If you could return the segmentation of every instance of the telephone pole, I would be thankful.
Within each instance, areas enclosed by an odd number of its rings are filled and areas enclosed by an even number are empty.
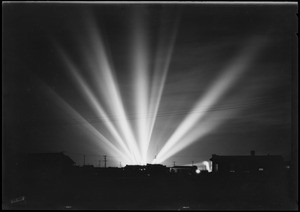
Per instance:
[[[175,161],[173,161],[173,165],[175,168]]]
[[[101,167],[101,160],[99,160],[99,167]]]
[[[106,169],[106,164],[107,160],[106,157],[108,156],[104,155],[104,166]]]

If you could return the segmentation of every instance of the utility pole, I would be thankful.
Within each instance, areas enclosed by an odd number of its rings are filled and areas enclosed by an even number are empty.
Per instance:
[[[104,166],[106,169],[106,164],[107,160],[106,157],[108,156],[104,155]]]
[[[175,168],[175,161],[173,161],[173,165]]]
[[[101,167],[101,160],[99,160],[99,167]]]
[[[85,166],[85,157],[87,156],[83,155],[83,166]]]

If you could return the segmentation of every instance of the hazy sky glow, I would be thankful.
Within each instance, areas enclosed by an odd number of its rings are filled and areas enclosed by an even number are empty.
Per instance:
[[[175,164],[187,164],[208,161],[212,154],[237,155],[249,154],[251,150],[256,150],[257,154],[279,154],[290,160],[292,145],[292,108],[293,72],[295,72],[296,24],[296,5],[230,5],[189,4],[183,5],[158,5],[60,4],[4,4],[3,9],[3,32],[4,132],[4,145],[6,153],[31,152],[49,152],[64,151],[81,165],[83,153],[87,155],[86,162],[95,165],[103,155],[108,155],[109,166],[131,164],[162,163],[168,165]]]

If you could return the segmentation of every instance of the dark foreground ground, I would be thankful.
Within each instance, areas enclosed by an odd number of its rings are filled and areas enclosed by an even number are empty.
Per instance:
[[[19,174],[17,177],[13,176],[5,182],[2,209],[63,209],[67,210],[82,209],[140,209],[205,210],[298,210],[298,205],[291,195],[293,189],[289,182],[288,174],[265,174],[259,173],[254,175],[246,174],[242,174],[238,175],[233,173],[224,175],[208,173],[190,176],[170,175],[136,176],[121,174],[90,174],[74,172],[61,175],[37,174]]]

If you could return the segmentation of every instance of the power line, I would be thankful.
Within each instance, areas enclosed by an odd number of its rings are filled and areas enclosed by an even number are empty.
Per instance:
[[[191,108],[179,110],[168,112],[161,112],[159,113],[155,116],[151,116],[151,113],[149,113],[144,117],[139,117],[138,115],[134,114],[128,114],[127,117],[128,120],[133,120],[141,118],[151,119],[152,118],[162,118],[172,116],[170,117],[180,116],[193,113],[203,113],[219,111],[226,110],[230,110],[237,109],[249,106],[257,105],[262,104],[268,104],[275,103],[274,100],[271,98],[264,98],[266,99],[273,100],[273,101],[266,101],[248,102],[236,104],[221,106],[213,108],[206,110],[194,109],[193,111]],[[109,118],[109,120],[104,119],[100,117],[96,117],[92,119],[85,118],[88,123],[91,124],[99,123],[112,122],[118,121],[118,117],[113,118]],[[59,123],[61,125],[79,125],[88,124],[86,123],[80,122],[74,121],[76,122]],[[53,122],[51,123],[51,121],[47,120],[48,121],[46,124],[54,124],[57,125],[58,123]],[[33,123],[35,121],[31,119]],[[124,118],[123,116],[122,119]],[[59,121],[61,120],[56,120]]]
[[[127,118],[129,117],[136,116],[134,115],[139,116],[146,116],[144,117],[150,116],[155,114],[153,113],[127,113]],[[248,102],[260,100],[260,101],[263,100],[270,100],[274,101],[274,98],[267,96],[269,97],[258,97],[248,100]],[[110,117],[110,120],[118,119],[118,116],[115,115],[115,116],[111,114],[108,114],[108,117]],[[191,109],[192,108],[188,108],[184,109],[175,111],[175,112],[179,111],[177,112],[184,111],[182,112],[186,111],[190,111]],[[237,105],[240,104],[249,104],[247,103],[243,102],[241,103],[237,103]],[[162,113],[158,113],[160,114],[171,113],[169,112],[160,112]],[[96,119],[101,119],[106,120],[100,117],[96,117]],[[91,121],[94,119],[88,119]],[[225,106],[227,105],[222,105]],[[281,96],[283,96],[282,94]],[[286,97],[285,95],[284,97]],[[124,116],[123,118],[125,118]],[[172,114],[172,111],[171,112]]]
[[[100,154],[92,154],[80,153],[76,152],[64,151],[65,153],[75,155],[79,155],[83,156],[85,155],[87,157],[101,157],[105,156],[111,158],[117,158],[117,159],[120,157],[110,156],[112,155]]]
[[[117,164],[120,163],[121,160],[120,157],[111,156],[111,155],[94,154],[90,154],[74,152],[64,151],[66,154],[67,155],[71,157],[72,157],[72,154],[74,158],[74,155],[80,157],[78,158],[82,157],[83,159],[83,165],[84,167],[87,163],[86,162],[88,158],[97,158],[99,159],[93,159],[94,163],[96,160],[96,165],[98,161],[98,166],[101,167],[101,160],[99,158],[103,158],[104,164],[105,169],[107,167],[107,163],[110,161]]]
[[[239,108],[237,107],[232,107],[235,106],[243,106],[260,104],[273,103],[272,101],[258,101],[251,104],[248,103],[250,102],[245,102],[236,104],[226,105],[221,106],[206,110],[200,111],[200,109],[196,109],[194,110],[190,108],[168,112],[161,112],[156,115],[158,116],[150,116],[155,114],[151,113],[137,114],[127,114],[127,119],[131,120],[134,119],[138,119],[141,115],[145,116],[141,118],[156,118],[162,116],[169,115],[188,114],[186,113],[208,112],[222,110]],[[96,117],[93,119],[86,119],[91,123],[92,123],[96,120],[97,121],[100,119],[104,121],[112,121],[110,122],[116,121],[117,118],[118,120],[118,117],[113,117],[108,120],[104,119],[103,119],[100,117]],[[265,98],[271,100],[275,101],[271,98]]]

